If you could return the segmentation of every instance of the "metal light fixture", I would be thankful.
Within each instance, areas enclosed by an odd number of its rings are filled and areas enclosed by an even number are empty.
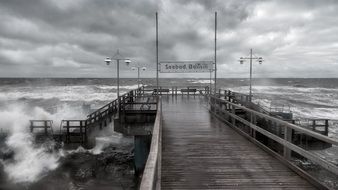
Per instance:
[[[116,60],[117,64],[116,67],[117,65],[117,97],[119,101],[119,66],[120,60],[124,60],[128,67],[131,62],[131,60],[129,59],[124,58],[119,54],[119,50],[117,50],[117,52],[114,56],[110,58],[111,57],[106,57],[105,60],[104,60],[107,65],[111,65],[109,64],[112,63],[112,60]]]
[[[105,63],[108,65],[110,65],[111,61],[112,61],[110,57],[108,57],[105,59]]]
[[[263,60],[262,57],[259,57],[258,60],[259,64],[262,64]]]
[[[138,65],[135,65],[137,66],[130,68],[133,70],[137,70],[138,74],[138,81],[137,79],[138,88],[140,88],[140,70],[145,71],[146,69],[146,67],[142,67]]]
[[[129,59],[125,59],[125,62],[128,67],[131,62],[131,60]]]
[[[250,57],[240,57],[240,61],[239,59],[240,64],[243,64],[245,60],[248,60],[246,59],[250,60],[250,82],[249,97],[250,102],[251,102],[252,96],[252,60],[257,60],[259,64],[262,64],[263,60],[263,58],[261,57],[253,57],[252,49],[250,49]]]

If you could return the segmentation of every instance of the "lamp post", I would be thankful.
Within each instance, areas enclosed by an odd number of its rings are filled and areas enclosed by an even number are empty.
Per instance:
[[[130,59],[123,58],[120,54],[118,49],[117,52],[113,57],[109,58],[111,57],[107,57],[105,60],[105,61],[107,65],[111,65],[109,64],[113,61],[111,60],[116,60],[117,64],[117,98],[119,101],[119,95],[120,97],[119,90],[119,66],[120,60],[124,60],[127,66],[131,63]]]
[[[253,57],[252,49],[250,49],[250,57],[241,57],[239,61],[240,61],[240,64],[243,64],[245,60],[250,60],[250,83],[249,96],[249,100],[251,103],[252,97],[252,60],[255,60],[259,62],[259,64],[262,64],[263,60],[263,58],[261,57]]]
[[[137,70],[138,74],[138,81],[137,79],[138,88],[140,88],[140,69],[143,71],[147,70],[146,69],[146,67],[143,67],[138,65],[134,67],[132,67],[132,70]]]

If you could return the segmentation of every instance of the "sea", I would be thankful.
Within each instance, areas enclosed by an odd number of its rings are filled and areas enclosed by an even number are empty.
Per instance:
[[[95,166],[99,169],[93,173],[89,172],[89,178],[85,171],[82,178],[80,173],[87,170],[66,171],[67,166],[74,167],[90,161],[95,164],[95,160],[105,158],[104,152],[110,152],[108,156],[117,152],[121,153],[121,159],[130,158],[130,152],[122,150],[131,148],[132,140],[120,134],[114,133],[101,137],[99,145],[90,150],[86,150],[80,147],[74,150],[64,150],[52,151],[45,145],[35,145],[29,130],[29,120],[36,119],[53,120],[53,126],[58,127],[62,119],[85,119],[87,114],[115,99],[117,88],[116,80],[107,78],[0,78],[0,133],[9,134],[0,148],[0,161],[1,165],[0,180],[0,189],[88,189],[104,187],[114,187],[114,189],[136,189],[137,185],[131,166],[126,163],[120,169],[119,165],[103,166]],[[305,121],[311,119],[330,119],[329,137],[338,139],[338,78],[260,78],[252,80],[253,101],[268,109],[278,107],[293,113],[294,118]],[[244,78],[220,78],[216,83],[218,89],[229,89],[233,91],[248,94],[249,90],[249,80]],[[203,78],[163,78],[158,81],[161,86],[208,86],[214,82]],[[337,165],[338,163],[338,148],[334,147],[313,152]],[[131,78],[120,79],[120,90],[121,94],[138,87],[137,79]],[[156,79],[146,78],[140,81],[141,85],[156,85]],[[83,162],[75,162],[74,158]],[[106,175],[108,169],[111,175]]]

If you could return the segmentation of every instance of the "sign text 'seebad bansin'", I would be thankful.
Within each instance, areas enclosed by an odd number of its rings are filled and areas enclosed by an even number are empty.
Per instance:
[[[161,62],[160,65],[160,72],[163,73],[199,73],[208,72],[212,71],[212,62]]]

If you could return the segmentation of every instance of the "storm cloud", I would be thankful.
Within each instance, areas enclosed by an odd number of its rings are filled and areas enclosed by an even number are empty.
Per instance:
[[[0,77],[110,77],[115,76],[115,67],[105,65],[103,61],[105,57],[114,55],[118,48],[122,55],[131,59],[133,63],[148,67],[147,71],[141,75],[148,77],[155,77],[155,12],[159,13],[159,53],[161,61],[204,60],[213,60],[214,34],[214,11],[218,12],[218,42],[217,47],[218,77],[248,77],[248,64],[240,65],[238,61],[239,57],[248,56],[251,47],[256,55],[265,59],[262,65],[254,63],[254,77],[336,77],[338,73],[338,2],[334,0],[325,0],[321,1],[313,0],[226,0],[135,0],[131,1],[117,0],[0,0]],[[208,77],[208,74],[187,75],[183,74],[171,75],[161,73],[161,77]],[[128,66],[122,66],[122,77],[134,77],[135,73]]]

